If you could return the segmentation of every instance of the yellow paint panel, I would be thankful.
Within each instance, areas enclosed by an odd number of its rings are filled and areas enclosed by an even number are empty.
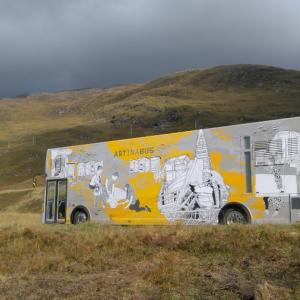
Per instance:
[[[165,216],[161,214],[157,207],[157,204],[161,183],[155,182],[153,173],[138,173],[129,178],[129,182],[132,186],[136,195],[140,202],[140,207],[145,207],[146,204],[151,209],[151,213],[143,211],[139,212],[123,208],[127,205],[121,205],[116,208],[112,208],[106,207],[104,210],[115,223],[124,222],[124,220],[130,220],[130,223],[135,224],[168,224]],[[162,164],[168,159],[177,156],[186,155],[193,159],[194,154],[190,146],[186,149],[180,149],[173,145],[179,142],[182,138],[190,136],[192,131],[187,132],[184,132],[159,136],[152,136],[121,141],[112,141],[106,143],[112,153],[117,153],[120,151],[127,151],[126,155],[118,157],[118,158],[123,160],[129,167],[129,160],[136,159],[142,157],[143,155],[128,152],[127,150],[135,148],[140,149],[149,147],[154,149],[152,154],[143,156],[147,157],[160,156]]]
[[[156,136],[152,136],[122,140],[106,142],[107,147],[108,147],[112,154],[122,160],[128,162],[133,159],[136,159],[140,157],[160,156],[163,154],[164,159],[168,158],[177,153],[181,153],[178,155],[182,155],[187,152],[192,153],[191,149],[187,149],[187,151],[178,150],[174,145],[178,143],[182,138],[190,136],[192,133],[192,131],[182,132],[162,135]],[[141,150],[134,152],[129,151],[131,149]],[[120,153],[121,155],[117,154]],[[125,155],[121,154],[124,153]]]
[[[49,150],[47,151],[46,164],[47,169],[46,171],[47,175],[50,171],[51,169],[51,164],[52,162],[50,154],[51,152]]]
[[[115,208],[111,208],[107,206],[103,209],[111,219],[116,222],[124,222],[124,220],[131,220],[131,223],[136,224],[147,224],[158,223],[154,220],[159,220],[159,223],[167,224],[167,221],[157,208],[157,201],[160,188],[160,184],[154,181],[153,174],[145,173],[139,173],[135,176],[129,179],[129,183],[131,184],[140,203],[140,207],[145,207],[146,205],[151,209],[151,213],[144,211],[137,212],[128,208],[125,208],[127,204],[122,204]]]
[[[262,197],[257,197],[255,201],[249,206],[250,208],[256,211],[253,215],[252,214],[254,220],[260,218],[264,217],[264,215],[265,207],[264,202]]]
[[[256,196],[255,194],[251,193],[246,193],[246,181],[245,176],[243,173],[235,171],[228,171],[221,169],[220,165],[223,159],[222,153],[214,151],[210,153],[212,168],[218,172],[223,176],[225,184],[230,186],[230,191],[228,199],[228,202],[245,202]],[[255,179],[252,175],[252,182],[253,190],[255,190]]]

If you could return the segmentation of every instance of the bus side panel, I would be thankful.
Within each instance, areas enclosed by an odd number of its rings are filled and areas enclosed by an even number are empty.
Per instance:
[[[287,119],[225,127],[207,130],[208,134],[210,153],[213,169],[218,170],[224,179],[225,183],[229,186],[229,193],[228,202],[240,203],[249,209],[253,223],[287,223],[300,222],[300,215],[296,208],[300,206],[300,175],[300,118]],[[250,182],[251,189],[247,189],[247,167],[250,168],[251,177]],[[251,156],[251,165],[247,166],[246,155]],[[247,145],[247,136],[249,139],[249,145]]]
[[[182,223],[186,224],[217,223],[220,210],[228,203],[240,203],[249,209],[253,221],[257,222],[277,220],[283,222],[291,217],[290,211],[285,209],[283,203],[290,198],[292,192],[296,195],[300,194],[298,170],[300,164],[299,160],[300,146],[300,137],[299,118],[289,119],[176,133],[62,148],[51,149],[47,161],[47,176],[58,178],[68,178],[68,203],[67,213],[69,222],[73,210],[80,206],[88,208],[91,219],[120,224],[167,224]],[[261,181],[267,182],[266,186],[273,186],[273,194],[268,191],[261,191]],[[269,159],[273,164],[261,167],[261,158]],[[274,172],[274,165],[284,165],[278,179],[278,171]],[[267,141],[265,149],[261,149],[259,144],[262,140]],[[245,144],[245,135],[251,139],[248,149]],[[288,182],[294,182],[292,187],[287,187]],[[277,147],[274,153],[273,146],[274,142]],[[284,187],[280,189],[280,179]],[[281,177],[287,175],[294,177]],[[277,198],[281,199],[275,204]]]

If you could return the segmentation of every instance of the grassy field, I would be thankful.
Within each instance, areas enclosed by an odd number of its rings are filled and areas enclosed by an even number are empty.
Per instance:
[[[78,226],[49,226],[40,224],[38,214],[25,214],[8,213],[0,215],[0,299],[218,299],[300,299],[300,226],[208,226],[186,227],[175,226],[165,227],[136,227],[106,226],[92,223]]]
[[[78,226],[49,226],[40,224],[40,214],[42,202],[44,165],[46,149],[55,147],[131,137],[136,136],[273,119],[300,115],[300,72],[264,66],[238,65],[175,73],[146,83],[114,87],[107,89],[90,89],[49,94],[45,93],[14,99],[0,99],[0,195],[0,299],[267,299],[300,299],[300,226],[251,226],[147,227],[141,226],[133,227],[107,226],[91,223]],[[32,189],[32,178],[37,175],[38,188]]]

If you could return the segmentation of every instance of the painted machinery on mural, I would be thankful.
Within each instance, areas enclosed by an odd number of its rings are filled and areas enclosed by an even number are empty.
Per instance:
[[[130,166],[137,165],[141,166],[135,170],[144,170],[152,171],[157,181],[161,181],[161,187],[158,198],[158,207],[161,212],[170,222],[181,221],[187,224],[195,224],[204,222],[209,223],[217,223],[220,210],[227,200],[229,187],[225,185],[223,178],[218,172],[212,170],[208,151],[203,130],[199,130],[197,140],[195,147],[194,159],[190,159],[187,155],[183,155],[167,159],[160,168],[151,168],[155,159],[160,167],[159,158],[142,158],[137,161],[132,161]],[[131,166],[131,173],[135,169]]]

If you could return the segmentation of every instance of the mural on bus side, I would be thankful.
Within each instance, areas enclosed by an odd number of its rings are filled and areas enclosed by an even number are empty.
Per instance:
[[[283,196],[287,197],[290,194],[297,194],[297,176],[300,171],[300,133],[293,131],[280,131],[269,141],[255,141],[254,148],[255,159],[254,164],[256,176],[256,193],[264,197],[263,198],[265,209],[265,216],[270,216],[274,217],[278,216],[283,204]]]
[[[211,164],[203,130],[199,130],[195,148],[195,158],[192,160],[186,155],[171,158],[163,162],[162,168],[160,168],[160,157],[141,158],[130,162],[130,173],[143,172],[153,172],[155,180],[161,181],[161,187],[158,197],[158,207],[161,212],[168,220],[172,222],[180,220],[186,223],[199,223],[203,222],[210,223],[217,223],[220,209],[226,202],[229,194],[229,187],[225,184],[222,176],[211,168]]]
[[[112,175],[106,179],[104,184],[102,177],[102,173],[103,169],[102,166],[98,166],[96,173],[92,178],[89,184],[90,189],[94,191],[95,202],[94,203],[94,208],[97,213],[99,205],[99,200],[101,200],[103,209],[108,205],[111,209],[121,205],[125,205],[125,209],[133,210],[137,212],[144,211],[151,212],[151,209],[147,205],[143,207],[140,206],[140,202],[137,198],[134,191],[133,187],[128,183],[123,187],[118,186],[119,173],[117,171],[112,173]]]
[[[108,173],[104,172],[106,164],[110,165],[109,161],[95,159],[98,155],[94,155],[94,160],[84,154],[80,156],[79,161],[71,161],[70,156],[75,148],[52,149],[50,153],[51,166],[49,170],[52,177],[63,178],[68,178],[70,183],[75,184],[79,182],[93,195],[95,214],[102,209],[114,209],[119,208],[137,213],[146,212],[150,217],[154,210],[159,211],[170,223],[179,221],[186,224],[211,223],[217,223],[220,210],[229,199],[230,188],[226,183],[226,172],[224,178],[218,171],[213,168],[203,130],[198,130],[193,152],[187,154],[183,151],[177,156],[167,156],[164,160],[156,152],[151,150],[140,157],[136,156],[123,161],[129,172],[124,174],[124,163],[123,169],[115,167]],[[275,217],[282,213],[285,199],[289,195],[298,193],[297,178],[300,172],[300,133],[293,131],[278,131],[270,140],[254,141],[252,146],[253,152],[253,174],[255,178],[255,192],[264,208],[264,217]],[[155,183],[159,189],[155,193],[156,202],[146,203],[143,197],[137,197],[138,187],[130,180],[137,177],[139,173],[148,173],[151,177],[151,183]],[[151,189],[151,185],[146,187]]]
[[[68,173],[72,171],[72,170],[68,168],[68,157],[72,152],[72,150],[63,148],[64,149],[55,149],[51,150],[51,176],[53,177],[64,178],[68,176]]]
[[[198,133],[194,151],[194,159],[190,159],[187,155],[176,156],[163,161],[158,156],[150,157],[143,157],[129,162],[129,173],[133,176],[138,173],[143,173],[152,172],[154,181],[159,183],[161,187],[157,199],[157,205],[160,212],[171,222],[178,221],[182,221],[186,223],[217,223],[219,210],[227,200],[229,189],[225,184],[221,175],[212,169],[203,130],[199,130]],[[145,211],[151,213],[151,208],[147,205],[141,206],[140,201],[136,196],[133,186],[128,183],[120,187],[119,179],[120,175],[117,169],[110,174],[106,174],[105,180],[103,177],[103,167],[105,162],[101,161],[77,162],[77,170],[75,170],[75,164],[69,161],[68,158],[72,151],[68,149],[59,149],[52,152],[52,176],[61,177],[90,177],[88,187],[93,191],[94,201],[94,210],[97,215],[100,203],[102,208],[108,207],[113,209],[122,206],[127,209],[137,212]]]

